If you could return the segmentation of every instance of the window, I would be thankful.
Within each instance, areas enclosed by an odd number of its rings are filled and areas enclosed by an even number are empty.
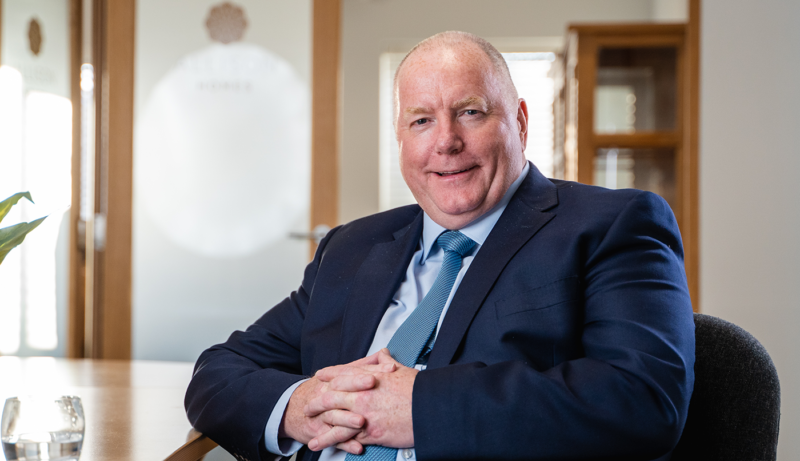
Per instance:
[[[27,237],[22,245],[10,253],[0,266],[0,354],[26,354],[30,351],[53,351],[58,348],[57,303],[66,303],[66,278],[67,231],[62,225],[62,220],[68,221],[71,192],[71,137],[72,107],[69,99],[52,93],[30,90],[24,85],[23,74],[10,66],[1,66],[0,71],[0,144],[0,200],[20,191],[30,191],[36,205],[23,200],[14,207],[0,226],[4,227],[22,221],[31,221],[45,215],[47,219]]]
[[[0,200],[22,191],[30,191],[35,204],[23,200],[13,207],[0,226],[5,227],[23,221],[28,222],[43,216],[48,218],[26,237],[23,244],[9,253],[0,267],[0,354],[37,355],[64,355],[65,344],[68,276],[69,208],[71,203],[72,105],[70,100],[69,1],[8,1],[2,2],[2,62],[0,66]]]

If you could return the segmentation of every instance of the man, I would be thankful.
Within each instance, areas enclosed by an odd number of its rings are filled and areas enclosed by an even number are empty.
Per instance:
[[[235,332],[228,341],[201,354],[185,401],[191,423],[240,459],[264,459],[300,450],[299,459],[513,459],[666,458],[682,432],[693,384],[694,331],[678,229],[668,205],[654,194],[633,190],[615,191],[545,178],[523,157],[527,131],[527,106],[517,95],[501,55],[487,42],[469,33],[443,32],[420,43],[404,60],[395,76],[396,126],[402,173],[419,204],[359,219],[329,232],[306,270],[302,286],[243,332]]]

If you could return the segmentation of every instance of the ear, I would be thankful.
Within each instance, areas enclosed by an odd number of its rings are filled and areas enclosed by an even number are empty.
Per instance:
[[[528,132],[528,114],[527,103],[523,98],[519,98],[518,105],[517,117],[519,132],[520,140],[522,144],[523,152],[525,149]]]

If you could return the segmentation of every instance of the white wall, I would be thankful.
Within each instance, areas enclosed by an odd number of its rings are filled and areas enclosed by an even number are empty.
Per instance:
[[[782,411],[779,460],[800,459],[800,373],[800,187],[800,91],[797,81],[800,70],[800,30],[797,26],[800,15],[800,2],[780,0],[703,0],[701,54],[700,223],[701,305],[704,313],[721,317],[744,327],[764,344],[776,364],[782,387]]]
[[[635,0],[446,0],[344,0],[342,60],[343,70],[343,131],[341,152],[340,221],[344,222],[379,211],[379,124],[379,55],[387,51],[407,51],[417,42],[433,34],[447,30],[462,30],[474,33],[491,41],[502,51],[548,51],[559,48],[568,23],[577,22],[602,22],[647,21],[653,19],[655,4],[649,1]],[[666,16],[675,9],[673,4],[686,0],[655,0],[665,5],[659,9]]]
[[[658,22],[686,22],[688,17],[688,4],[687,0],[652,0],[652,19]]]

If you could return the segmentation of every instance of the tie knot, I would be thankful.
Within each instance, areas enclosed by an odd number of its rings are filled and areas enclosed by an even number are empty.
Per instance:
[[[445,231],[438,237],[437,242],[444,251],[456,252],[462,257],[470,251],[475,245],[477,243],[465,235],[457,231]]]

